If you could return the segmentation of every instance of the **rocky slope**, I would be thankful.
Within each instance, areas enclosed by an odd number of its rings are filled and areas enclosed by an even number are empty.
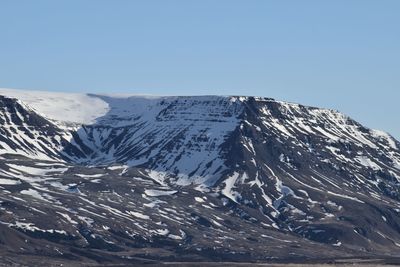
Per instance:
[[[384,132],[368,129],[337,111],[307,107],[266,98],[209,96],[193,97],[168,97],[77,95],[50,93],[23,94],[19,91],[0,90],[0,119],[0,249],[10,262],[18,256],[32,260],[37,254],[55,262],[126,263],[164,260],[175,261],[324,261],[341,258],[396,258],[400,251],[400,143]]]

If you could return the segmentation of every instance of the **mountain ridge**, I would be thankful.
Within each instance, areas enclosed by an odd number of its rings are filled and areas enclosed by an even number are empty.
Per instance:
[[[13,99],[0,96],[0,117],[3,121],[0,131],[0,184],[2,188],[0,200],[9,204],[1,206],[0,222],[14,234],[28,236],[33,245],[29,253],[37,253],[42,241],[52,248],[62,249],[76,259],[94,260],[87,255],[91,249],[98,249],[97,257],[114,262],[126,261],[119,252],[151,259],[161,259],[153,250],[160,249],[172,259],[185,259],[185,253],[201,260],[213,259],[243,261],[264,261],[309,258],[313,260],[346,257],[397,257],[400,247],[400,143],[385,132],[369,129],[337,111],[254,97],[175,97],[144,99],[140,97],[119,98],[96,96],[108,104],[107,112],[90,124],[67,125],[49,120]],[[65,96],[60,113],[79,107],[76,102]],[[42,96],[36,95],[33,103],[50,102]],[[3,248],[19,250],[5,239]],[[310,248],[318,251],[320,255],[312,255]],[[77,117],[93,120],[93,115]],[[112,256],[104,256],[104,251],[112,251]],[[148,256],[142,257],[143,249],[148,250]],[[80,252],[73,250],[74,245],[78,247]],[[104,105],[99,105],[104,113]]]

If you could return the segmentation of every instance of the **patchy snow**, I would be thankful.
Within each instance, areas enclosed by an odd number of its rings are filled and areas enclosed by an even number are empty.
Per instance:
[[[157,229],[156,232],[158,235],[165,236],[169,234],[171,232],[167,229]]]
[[[27,190],[23,190],[19,192],[22,194],[32,196],[32,197],[40,200],[47,201],[39,192],[33,189],[29,189]]]
[[[77,224],[79,223],[75,221],[67,214],[59,212],[56,212],[63,217],[69,222],[72,224]]]
[[[339,247],[343,244],[339,241],[336,243],[332,245],[338,247]]]
[[[232,175],[227,177],[223,183],[225,184],[225,187],[221,191],[223,195],[224,195],[233,201],[236,202],[238,201],[238,197],[240,197],[240,194],[232,189],[234,188],[236,182],[240,176],[240,174],[236,172],[235,171]]]
[[[204,199],[199,197],[195,197],[194,199],[196,199],[194,200],[200,203],[204,203],[206,201]]]
[[[348,196],[349,195],[340,194],[329,191],[327,191],[328,194],[343,198],[352,200],[357,202],[362,203],[364,204],[365,202],[358,199],[359,198]]]
[[[28,231],[34,232],[35,231],[52,233],[56,233],[60,234],[67,235],[66,231],[62,230],[48,229],[42,229],[36,226],[33,223],[21,222],[18,221],[14,223],[16,224],[8,224],[9,227],[18,228],[23,230]]]
[[[4,178],[0,178],[0,185],[17,185],[22,183],[18,180],[13,180]]]
[[[19,171],[19,172],[23,172],[27,174],[38,176],[44,176],[50,174],[48,173],[57,172],[62,173],[69,169],[67,168],[62,167],[58,168],[45,168],[41,167],[37,168],[33,167],[19,165],[13,164],[8,163],[7,165],[13,169]]]
[[[292,189],[287,186],[283,186],[282,181],[278,180],[276,184],[276,188],[279,193],[281,193],[280,197],[273,202],[273,205],[275,209],[278,209],[280,206],[282,202],[286,197],[291,196],[298,198],[294,193]]]
[[[390,147],[394,149],[398,149],[396,143],[392,137],[387,133],[383,131],[374,129],[370,130],[370,132],[373,136],[379,139],[383,139],[384,140],[388,143]]]
[[[142,219],[148,220],[151,218],[147,215],[145,215],[139,212],[129,211],[127,213],[134,216],[134,217]]]
[[[107,169],[112,170],[120,170],[124,171],[130,166],[124,165],[113,165],[115,166],[111,166],[107,167]]]
[[[354,159],[362,165],[366,167],[371,168],[375,170],[380,170],[381,168],[381,167],[369,158],[365,156],[358,156]]]
[[[182,237],[177,235],[169,234],[168,237],[175,240],[182,240]]]
[[[96,155],[94,162],[106,165],[121,163],[131,167],[141,165],[147,162],[156,155],[166,159],[155,163],[149,174],[152,178],[161,184],[171,176],[175,176],[175,183],[181,185],[187,185],[191,183],[213,185],[218,179],[220,174],[227,168],[221,156],[221,147],[230,132],[234,131],[239,123],[239,116],[243,107],[240,103],[231,102],[231,97],[214,96],[162,97],[147,96],[76,94],[72,93],[61,93],[0,89],[0,94],[17,98],[48,118],[63,122],[72,122],[82,124],[92,124],[104,126],[104,128],[77,129],[80,140],[75,140],[70,132],[62,137],[69,141],[79,149],[81,143],[95,151],[90,155]],[[6,144],[2,148],[0,153],[19,153]],[[62,146],[46,146],[46,149],[51,149],[56,156],[62,150]],[[123,134],[126,139],[122,138],[118,144],[111,144],[113,137]],[[35,141],[31,144],[36,147],[33,153],[44,150],[40,143]],[[168,144],[172,139],[176,142],[174,147],[170,149]],[[142,142],[137,141],[145,136],[154,136]],[[250,140],[247,144],[251,150],[252,145]],[[101,149],[110,144],[107,150]],[[35,155],[36,158],[47,154]],[[110,170],[117,169],[111,165]],[[55,139],[61,140],[61,135]],[[26,137],[28,143],[30,138]],[[88,161],[92,159],[82,159]]]
[[[146,189],[145,192],[146,195],[152,197],[164,196],[173,195],[177,193],[179,191],[173,190],[165,190],[167,191],[162,190]]]
[[[106,174],[73,174],[75,175],[82,178],[97,178],[102,177]]]

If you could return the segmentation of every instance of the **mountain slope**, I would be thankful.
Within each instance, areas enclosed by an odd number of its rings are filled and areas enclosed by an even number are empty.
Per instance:
[[[399,143],[388,135],[367,129],[349,118],[335,111],[312,108],[269,100],[252,100],[247,103],[242,123],[235,133],[232,141],[235,145],[234,156],[230,163],[231,176],[220,184],[222,192],[236,202],[259,207],[273,226],[302,235],[312,240],[336,245],[348,243],[356,244],[366,250],[374,251],[377,244],[371,245],[371,239],[387,248],[397,249],[399,242],[397,238],[400,227],[398,203],[400,195],[399,170]]]
[[[107,164],[116,162],[130,166],[139,166],[158,172],[162,175],[156,178],[163,182],[168,178],[173,178],[177,184],[204,183],[212,185],[225,169],[220,147],[226,138],[237,126],[241,107],[230,98],[205,96],[207,97],[164,97],[147,99],[140,97],[120,98],[100,97],[111,106],[110,112],[103,117],[98,118],[97,123],[83,127],[78,133],[86,138],[84,143],[91,148],[96,152],[92,159],[98,164]]]
[[[0,97],[0,157],[1,215],[2,248],[12,257],[23,249],[29,257],[38,253],[55,259],[70,260],[122,262],[157,260],[297,261],[306,258],[316,261],[325,261],[332,258],[395,258],[400,252],[400,143],[386,133],[368,129],[337,111],[309,107],[263,98],[227,96],[167,97],[80,95],[36,93],[34,99],[25,96],[24,101]],[[29,246],[16,242],[10,244],[11,239],[27,239]],[[61,100],[65,121],[56,110]],[[18,97],[22,93],[6,90],[4,94]],[[86,108],[87,103],[96,103],[96,108]],[[82,107],[82,115],[73,107]],[[49,99],[58,98],[54,105]],[[44,110],[41,103],[49,104]]]

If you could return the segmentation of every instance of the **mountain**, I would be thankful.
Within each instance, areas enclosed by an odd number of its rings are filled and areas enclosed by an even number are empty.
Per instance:
[[[162,261],[325,262],[335,260],[357,259],[399,262],[400,240],[400,143],[385,132],[369,129],[337,111],[304,106],[261,97],[219,96],[176,96],[164,97],[54,93],[0,89],[0,250],[5,264],[28,264],[33,265],[66,263],[105,264],[156,263]]]

